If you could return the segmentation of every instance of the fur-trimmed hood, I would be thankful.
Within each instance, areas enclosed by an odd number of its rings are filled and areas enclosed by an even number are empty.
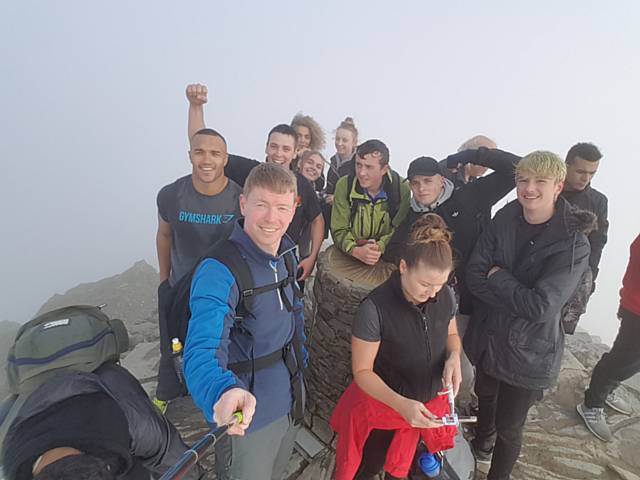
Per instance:
[[[556,211],[562,213],[567,231],[567,233],[572,234],[579,232],[583,233],[587,235],[597,228],[597,218],[595,214],[589,211],[581,209],[578,207],[573,205],[562,197],[559,197],[556,206]]]

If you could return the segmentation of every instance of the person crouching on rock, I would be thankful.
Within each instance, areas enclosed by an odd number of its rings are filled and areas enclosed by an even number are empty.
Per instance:
[[[500,210],[480,237],[467,265],[467,286],[476,300],[464,343],[465,351],[476,368],[475,390],[479,403],[478,424],[472,446],[479,462],[491,463],[487,480],[508,480],[520,453],[523,429],[529,409],[558,378],[564,345],[564,334],[560,320],[562,308],[575,291],[589,261],[590,247],[586,234],[595,226],[595,216],[590,212],[579,210],[559,196],[565,179],[566,165],[555,153],[536,151],[522,158],[516,168],[516,185],[517,199]]]
[[[455,320],[456,302],[453,290],[447,284],[453,269],[451,235],[441,217],[435,214],[428,214],[418,219],[410,235],[398,269],[383,283],[372,291],[359,307],[352,325],[352,368],[354,381],[340,399],[331,421],[332,427],[338,434],[336,454],[336,479],[373,479],[384,466],[388,478],[406,477],[416,449],[420,429],[438,429],[445,433],[440,440],[452,441],[456,428],[442,426],[436,420],[446,412],[446,396],[437,396],[439,389],[452,385],[456,395],[461,381],[460,360],[461,344]]]

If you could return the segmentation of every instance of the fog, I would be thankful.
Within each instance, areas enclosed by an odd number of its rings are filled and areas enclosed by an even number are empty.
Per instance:
[[[206,108],[207,124],[223,132],[232,152],[262,159],[267,131],[277,123],[288,122],[298,110],[316,117],[331,138],[333,130],[346,115],[354,117],[362,138],[382,138],[390,148],[392,166],[404,175],[409,161],[423,154],[443,158],[471,135],[482,133],[494,138],[502,148],[522,155],[535,149],[549,149],[563,155],[577,141],[593,141],[605,154],[593,185],[609,197],[611,227],[596,291],[581,325],[609,342],[615,336],[618,289],[628,257],[628,246],[640,229],[635,161],[640,149],[638,134],[640,67],[639,3],[635,2],[537,2],[535,6],[514,2],[325,2],[312,8],[307,2],[181,2],[162,5],[157,2],[57,2],[13,1],[0,3],[0,64],[2,68],[0,99],[0,239],[0,319],[26,321],[48,297],[79,284],[121,272],[143,257],[155,266],[156,194],[162,186],[191,171],[187,154],[185,85],[198,81],[209,85],[210,101]],[[326,153],[334,153],[331,140]]]

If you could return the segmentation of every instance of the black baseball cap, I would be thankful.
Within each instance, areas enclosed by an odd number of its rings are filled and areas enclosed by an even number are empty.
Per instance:
[[[411,162],[408,169],[407,175],[407,179],[411,180],[410,179],[415,176],[420,175],[426,176],[441,175],[443,174],[442,170],[439,164],[434,158],[428,157],[423,156],[416,159]]]

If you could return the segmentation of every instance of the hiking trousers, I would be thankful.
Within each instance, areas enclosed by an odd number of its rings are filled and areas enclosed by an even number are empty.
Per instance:
[[[168,401],[179,397],[185,394],[186,390],[185,386],[181,382],[176,371],[173,358],[171,354],[171,340],[169,337],[167,321],[169,317],[167,313],[169,306],[171,287],[167,279],[158,287],[158,311],[160,348],[161,352],[157,379],[156,396],[159,400]]]
[[[486,451],[493,449],[493,456],[487,480],[508,480],[521,450],[523,430],[530,407],[542,398],[542,390],[532,390],[513,386],[486,374],[479,365],[476,371],[475,391],[479,401],[478,421],[476,429],[476,437],[472,442],[475,448]]]
[[[284,475],[294,448],[296,435],[300,427],[294,423],[289,415],[285,415],[260,429],[241,436],[226,435],[215,445],[215,467],[218,480],[281,480]]]
[[[619,311],[620,325],[618,333],[610,351],[604,354],[594,368],[589,387],[585,394],[585,405],[589,408],[603,408],[607,397],[617,386],[619,382],[624,381],[640,371],[640,317],[621,307]]]

